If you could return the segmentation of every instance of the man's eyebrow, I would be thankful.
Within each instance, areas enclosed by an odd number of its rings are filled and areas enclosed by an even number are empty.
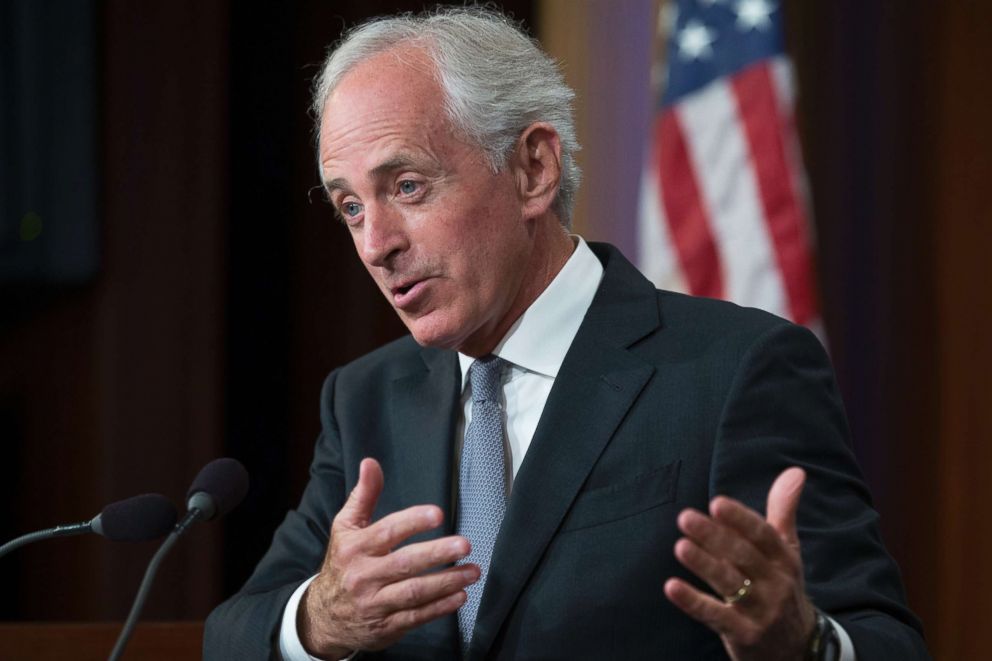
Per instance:
[[[337,190],[350,190],[350,187],[345,178],[336,178],[329,181],[323,182],[323,186],[327,194],[329,195]]]
[[[405,155],[397,155],[375,166],[369,173],[372,179],[379,179],[398,170],[409,169],[424,169],[424,164],[422,159],[418,159]],[[340,177],[324,182],[324,187],[328,194],[338,190],[342,190],[347,191],[351,188],[346,179]],[[433,163],[429,163],[428,169],[433,170],[438,167]]]
[[[381,163],[373,168],[370,173],[374,180],[383,176],[399,170],[418,167],[418,163],[411,157],[404,155],[397,155]]]

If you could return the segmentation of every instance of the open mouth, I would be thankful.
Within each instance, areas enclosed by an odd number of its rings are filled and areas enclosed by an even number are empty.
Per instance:
[[[415,301],[421,298],[421,294],[424,290],[425,283],[430,278],[423,278],[421,279],[411,280],[404,283],[391,289],[393,297],[394,304],[402,309],[414,304]]]

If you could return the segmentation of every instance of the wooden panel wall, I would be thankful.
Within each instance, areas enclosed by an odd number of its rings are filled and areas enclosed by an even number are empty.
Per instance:
[[[225,186],[226,182],[226,4],[185,1],[149,5],[113,0],[100,4],[102,184],[100,273],[94,282],[72,290],[39,290],[37,300],[16,311],[6,307],[0,341],[0,406],[6,423],[4,445],[5,537],[57,524],[91,518],[108,502],[151,490],[161,492],[181,507],[190,480],[206,461],[222,453]],[[124,619],[156,543],[113,544],[96,536],[47,542],[17,551],[3,561],[3,592],[7,617],[62,620]],[[218,529],[205,527],[192,532],[166,561],[145,613],[151,617],[203,617],[220,596]],[[51,194],[58,195],[59,181],[51,181]]]
[[[920,93],[935,98],[937,149],[931,168],[935,193],[933,248],[937,263],[937,306],[919,311],[939,318],[939,434],[940,478],[934,488],[920,487],[940,500],[938,520],[918,523],[934,537],[938,550],[934,619],[929,623],[935,650],[941,659],[977,659],[989,656],[988,632],[992,630],[992,613],[986,598],[992,588],[992,478],[992,379],[992,269],[990,265],[992,249],[992,81],[988,70],[992,62],[992,4],[975,0],[944,4],[936,43],[926,49],[938,58],[940,74],[933,88]]]

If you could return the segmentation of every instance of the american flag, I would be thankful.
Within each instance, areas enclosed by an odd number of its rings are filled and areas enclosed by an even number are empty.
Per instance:
[[[679,0],[664,7],[662,22],[668,33],[667,74],[642,181],[638,232],[639,268],[660,287],[705,296],[723,298],[745,305],[758,307],[819,330],[819,314],[812,272],[812,238],[805,183],[793,121],[795,95],[791,66],[783,48],[781,7],[770,0]]]

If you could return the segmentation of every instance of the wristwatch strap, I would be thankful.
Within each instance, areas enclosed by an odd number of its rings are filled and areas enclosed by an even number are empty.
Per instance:
[[[820,610],[816,608],[816,618],[814,630],[810,638],[804,661],[839,661],[840,655],[840,642],[837,632],[830,619]]]

